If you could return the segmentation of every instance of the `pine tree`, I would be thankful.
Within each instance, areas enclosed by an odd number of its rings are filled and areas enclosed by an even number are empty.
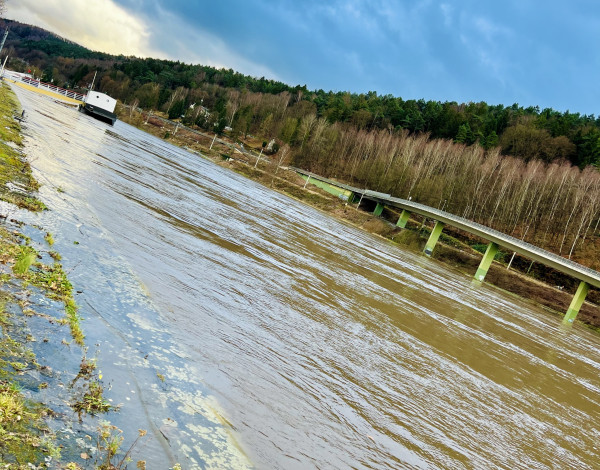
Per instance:
[[[460,126],[457,134],[454,140],[457,143],[461,143],[470,144],[470,137],[472,137],[472,133],[470,127],[468,123],[465,123]]]

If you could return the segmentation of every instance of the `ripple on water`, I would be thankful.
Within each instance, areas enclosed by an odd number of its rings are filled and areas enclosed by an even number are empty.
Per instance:
[[[68,189],[64,196],[43,189],[44,198],[60,209],[59,233],[82,236],[86,243],[66,250],[66,263],[82,262],[90,272],[75,276],[99,313],[84,309],[84,314],[102,316],[116,330],[126,332],[116,345],[121,363],[140,384],[141,400],[157,405],[148,408],[149,418],[190,463],[216,468],[244,468],[249,458],[259,468],[303,469],[316,468],[593,468],[597,465],[600,413],[600,351],[598,337],[580,329],[561,331],[555,317],[487,285],[476,286],[465,276],[337,221],[198,157],[144,134],[119,122],[109,131],[86,118],[20,93],[23,102],[71,124],[62,129],[58,121],[32,116],[27,147],[37,167],[55,185]],[[74,145],[71,152],[53,134],[61,134]],[[108,327],[98,327],[91,337],[110,335]],[[162,370],[167,378],[164,384],[151,375]],[[76,217],[83,230],[72,228]]]

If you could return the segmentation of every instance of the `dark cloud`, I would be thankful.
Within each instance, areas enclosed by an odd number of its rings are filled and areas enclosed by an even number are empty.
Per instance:
[[[600,68],[600,58],[595,50],[600,38],[600,5],[591,0],[575,0],[571,2],[507,0],[502,2],[483,2],[479,0],[332,0],[325,2],[321,0],[234,0],[219,2],[179,0],[115,0],[149,24],[151,49],[163,51],[165,55],[182,60],[228,67],[253,75],[280,79],[290,84],[306,84],[313,89],[349,90],[355,92],[374,90],[382,94],[390,93],[405,98],[465,101],[486,101],[491,104],[510,104],[515,103],[597,114],[600,91],[595,81]]]

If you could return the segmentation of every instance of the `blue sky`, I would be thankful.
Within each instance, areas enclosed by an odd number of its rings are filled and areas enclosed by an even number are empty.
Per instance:
[[[89,47],[108,52],[155,56],[230,68],[252,75],[278,79],[292,85],[305,84],[311,89],[340,90],[360,93],[372,90],[405,98],[465,102],[482,100],[492,104],[550,107],[558,110],[600,115],[600,87],[597,82],[600,69],[600,2],[589,0],[558,1],[554,0],[443,0],[304,1],[282,0],[208,1],[170,0],[7,0],[7,17],[42,26]]]

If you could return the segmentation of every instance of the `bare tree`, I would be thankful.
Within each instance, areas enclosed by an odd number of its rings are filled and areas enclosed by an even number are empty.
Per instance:
[[[129,116],[131,120],[135,111],[136,113],[139,104],[139,100],[136,98],[130,105],[130,111]]]
[[[228,101],[226,105],[227,116],[229,124],[229,126],[232,126],[235,116],[240,106],[240,97],[241,93],[236,90],[229,90],[227,93]]]
[[[167,101],[166,111],[168,114],[170,110],[176,101],[183,99],[187,96],[188,90],[185,88],[180,86],[172,93]]]
[[[307,139],[317,120],[316,114],[310,114],[302,119],[300,126],[300,134],[302,134],[301,145],[300,149],[302,150]]]

